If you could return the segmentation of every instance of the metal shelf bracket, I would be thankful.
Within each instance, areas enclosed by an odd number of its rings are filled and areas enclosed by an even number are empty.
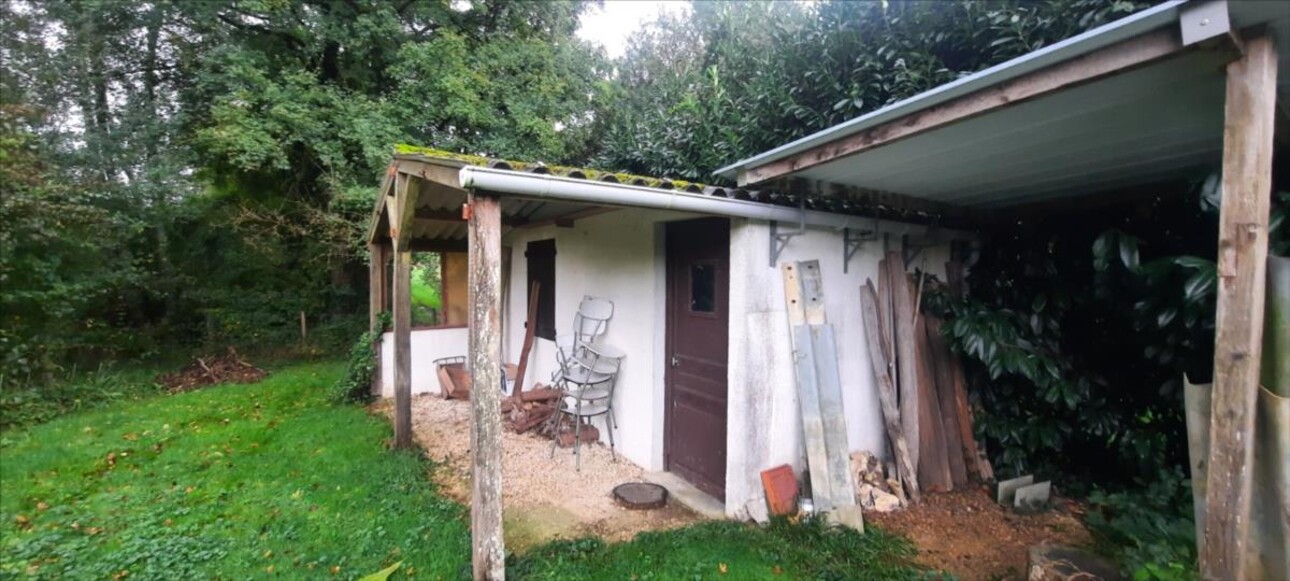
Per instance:
[[[799,224],[797,229],[783,232],[779,231],[778,222],[772,220],[769,224],[769,266],[773,268],[777,266],[778,259],[790,239],[806,232],[805,219],[805,197],[799,199]]]
[[[843,272],[847,274],[849,267],[849,262],[866,241],[872,241],[877,239],[877,219],[872,230],[866,230],[854,231],[849,228],[843,228]]]

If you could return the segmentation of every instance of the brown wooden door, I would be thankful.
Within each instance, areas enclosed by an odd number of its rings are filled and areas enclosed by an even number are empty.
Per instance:
[[[665,467],[707,493],[724,501],[726,472],[729,251],[729,221],[725,219],[701,219],[667,224],[666,236],[667,260],[667,305],[665,451]]]

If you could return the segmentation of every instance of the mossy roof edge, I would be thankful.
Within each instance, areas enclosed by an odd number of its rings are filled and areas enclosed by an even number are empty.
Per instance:
[[[460,153],[428,147],[405,144],[395,144],[394,155],[417,155],[429,158],[452,161],[480,167],[498,167],[503,165],[513,170],[532,172],[540,168],[553,175],[586,179],[596,181],[607,181],[610,176],[619,183],[652,187],[662,187],[669,184],[675,189],[706,189],[710,187],[719,187],[691,181],[601,170],[592,168],[557,165],[549,165],[539,162],[528,162]]]

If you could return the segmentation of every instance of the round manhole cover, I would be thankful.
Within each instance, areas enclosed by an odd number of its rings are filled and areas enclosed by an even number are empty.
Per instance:
[[[661,486],[656,484],[636,482],[638,483],[627,483],[616,486],[612,491],[612,495],[616,502],[626,508],[636,510],[660,508],[666,504],[668,496],[667,490]]]

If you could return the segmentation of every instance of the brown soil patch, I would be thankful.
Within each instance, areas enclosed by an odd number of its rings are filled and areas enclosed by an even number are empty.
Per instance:
[[[196,358],[189,364],[178,372],[158,375],[156,381],[165,387],[168,392],[176,393],[194,390],[205,386],[223,383],[255,383],[265,378],[268,373],[244,360],[232,346],[224,354]]]
[[[867,513],[867,518],[885,530],[903,534],[912,540],[918,551],[917,561],[923,565],[948,572],[965,581],[999,579],[1024,579],[1027,568],[1028,547],[1042,543],[1087,546],[1093,541],[1085,528],[1078,505],[1058,500],[1056,509],[1035,515],[1019,515],[997,504],[985,488],[965,491],[924,495],[922,502],[905,510],[888,513]]]
[[[519,434],[503,431],[503,498],[508,549],[522,550],[553,539],[597,535],[611,542],[631,539],[639,532],[679,527],[700,520],[699,516],[673,502],[657,510],[629,510],[616,505],[611,495],[612,488],[618,484],[644,481],[642,469],[620,455],[614,462],[607,447],[600,444],[582,446],[581,472],[577,471],[571,448],[557,448],[551,457],[551,440],[529,433]],[[464,504],[470,501],[469,401],[446,400],[427,394],[413,397],[413,435],[430,458],[443,464],[445,468],[435,471],[435,478],[444,494]],[[392,417],[392,402],[386,400],[375,405],[378,410]]]

